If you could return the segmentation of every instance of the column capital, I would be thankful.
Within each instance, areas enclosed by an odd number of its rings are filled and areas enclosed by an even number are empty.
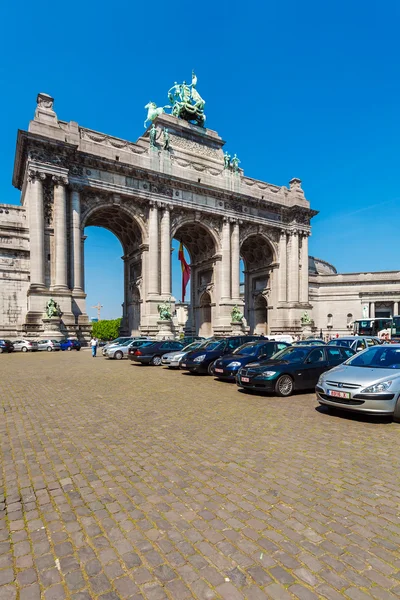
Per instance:
[[[280,236],[282,237],[286,236],[288,232],[284,229],[281,229],[280,232]]]
[[[52,180],[56,186],[64,186],[68,185],[68,179],[66,176],[60,175],[53,175],[52,178]]]
[[[30,169],[29,168],[28,175],[28,180],[29,182],[40,181],[44,181],[46,178],[46,174],[38,170]]]
[[[69,189],[70,187],[71,191],[77,192],[79,193],[83,191],[84,187],[85,187],[83,183],[74,182],[70,182],[69,185]]]

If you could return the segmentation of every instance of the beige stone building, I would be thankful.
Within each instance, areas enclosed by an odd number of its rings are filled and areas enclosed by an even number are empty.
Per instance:
[[[400,295],[400,273],[338,275],[330,264],[308,257],[308,240],[311,230],[310,221],[315,214],[305,196],[299,179],[293,178],[287,186],[278,186],[248,177],[243,170],[226,164],[223,150],[224,142],[216,132],[167,114],[161,114],[154,120],[153,141],[149,129],[134,143],[58,119],[50,96],[39,94],[34,118],[26,131],[18,131],[13,185],[21,191],[21,206],[0,204],[0,337],[46,336],[44,313],[49,298],[54,298],[62,310],[61,334],[86,338],[91,330],[86,308],[84,265],[85,227],[93,225],[107,228],[117,236],[123,247],[124,277],[123,333],[156,335],[160,330],[159,303],[170,303],[175,314],[175,301],[171,296],[171,242],[173,238],[182,242],[189,252],[191,265],[191,296],[185,331],[206,336],[231,334],[239,330],[255,333],[302,332],[301,317],[306,310],[314,319],[314,331],[346,332],[351,319],[361,318],[366,304],[371,315],[387,310],[397,312]],[[171,328],[173,334],[181,332],[185,309],[178,306]],[[232,311],[236,304],[246,317],[242,323],[233,322]],[[240,258],[244,264],[244,295],[240,289]]]

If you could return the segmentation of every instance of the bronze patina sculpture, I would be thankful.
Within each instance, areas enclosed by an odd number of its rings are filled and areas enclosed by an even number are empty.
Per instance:
[[[235,173],[239,173],[239,163],[241,162],[238,158],[235,152],[233,159],[232,157],[232,166]]]
[[[160,320],[171,320],[172,318],[171,305],[169,302],[162,302],[164,303],[160,303],[157,307],[158,313],[159,311]]]
[[[156,148],[157,130],[154,124],[152,124],[152,128],[151,126],[149,133],[150,145],[151,148]]]
[[[170,150],[170,144],[169,133],[167,128],[164,128],[163,133],[163,143],[164,141],[163,148],[165,150]]]
[[[49,318],[57,317],[61,317],[62,313],[58,304],[52,298],[47,302],[46,307],[46,316]]]
[[[226,151],[224,155],[224,169],[229,169],[231,165],[231,158],[230,154]]]
[[[233,323],[239,323],[243,322],[244,316],[242,312],[239,309],[237,305],[235,305],[232,310],[231,313],[232,324]]]

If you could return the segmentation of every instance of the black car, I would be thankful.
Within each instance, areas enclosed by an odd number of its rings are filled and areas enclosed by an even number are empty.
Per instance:
[[[4,352],[12,352],[14,349],[13,343],[9,340],[0,339],[0,354]]]
[[[165,340],[163,341],[155,342],[138,348],[129,350],[129,357],[136,362],[143,364],[157,366],[161,365],[161,356],[168,352],[181,349],[185,346],[180,342],[169,340]]]
[[[222,379],[230,381],[235,381],[238,370],[249,363],[268,359],[278,352],[290,346],[285,342],[279,342],[262,340],[247,343],[239,347],[231,354],[225,355],[214,362],[214,374],[216,378]]]
[[[315,387],[321,374],[326,371],[340,364],[355,354],[352,349],[343,347],[315,346],[291,346],[280,352],[272,359],[259,363],[250,363],[239,370],[237,377],[237,385],[244,390],[264,392],[273,392],[280,396],[290,396],[294,390],[311,389]]]
[[[260,340],[259,336],[244,336],[224,338],[211,338],[200,348],[190,352],[182,359],[180,367],[193,373],[203,373],[214,374],[214,362],[223,355],[230,354],[240,346],[247,342]]]

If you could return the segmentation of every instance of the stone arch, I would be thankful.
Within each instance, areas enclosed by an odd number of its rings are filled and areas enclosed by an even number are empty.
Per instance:
[[[83,233],[85,227],[93,226],[105,228],[114,234],[120,242],[123,248],[124,274],[123,299],[123,310],[121,326],[121,334],[136,335],[140,334],[141,308],[143,301],[140,289],[142,284],[142,263],[143,243],[147,236],[147,232],[142,219],[130,207],[116,203],[101,201],[94,205],[90,203],[81,216],[81,228]]]
[[[208,337],[213,333],[213,311],[211,307],[215,305],[212,299],[215,285],[215,269],[220,241],[214,229],[207,223],[201,222],[193,217],[178,218],[171,228],[171,236],[182,243],[187,250],[190,258],[191,273],[190,286],[190,303],[186,331]],[[208,299],[204,305],[204,298]]]
[[[274,244],[266,235],[261,232],[251,232],[243,238],[240,250],[240,255],[243,261],[244,267],[244,286],[245,316],[249,325],[251,333],[258,334],[266,334],[268,331],[268,305],[267,298],[270,292],[271,284],[271,275],[277,256],[277,252]]]

